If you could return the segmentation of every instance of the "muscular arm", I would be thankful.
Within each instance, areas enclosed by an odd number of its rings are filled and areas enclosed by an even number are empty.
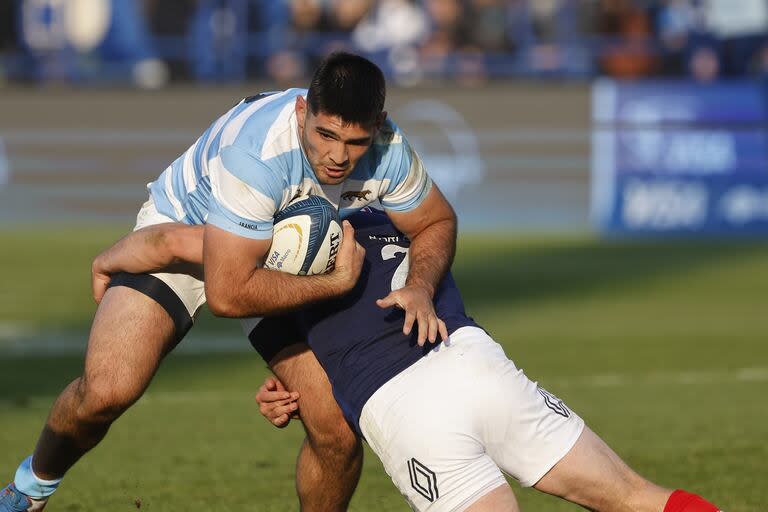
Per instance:
[[[456,251],[456,233],[457,225],[455,213],[435,184],[424,200],[416,209],[406,212],[388,212],[389,217],[398,229],[407,235],[411,242],[409,253],[409,275],[404,288],[393,292],[377,303],[382,307],[399,306],[407,312],[403,332],[409,335],[414,321],[418,323],[419,335],[418,342],[421,346],[427,338],[433,343],[439,333],[444,340],[448,337],[445,325],[435,314],[432,302],[436,288],[451,266]]]
[[[307,303],[344,294],[353,287],[361,269],[364,251],[354,238],[354,231],[349,223],[344,222],[344,234],[334,270],[329,274],[314,276],[296,276],[260,268],[271,240],[251,240],[236,236],[213,226],[192,226],[176,223],[153,225],[131,233],[95,258],[92,267],[92,285],[94,298],[99,303],[110,281],[110,275],[118,272],[147,273],[161,271],[177,263],[206,264],[204,270],[207,298],[211,311],[216,315],[234,317],[271,315],[293,309]]]
[[[99,303],[109,283],[111,275],[118,272],[141,273],[149,273],[159,271],[178,263],[202,264],[203,248],[203,227],[187,225],[179,223],[166,223],[150,226],[130,233],[95,258],[92,264],[92,288],[95,301]]]
[[[343,239],[336,262],[336,268],[329,274],[306,276],[298,276],[261,268],[270,245],[271,240],[252,240],[237,236],[211,225],[205,227],[203,250],[206,296],[210,310],[217,316],[232,317],[264,316],[288,311],[304,304],[342,295],[354,286],[361,268],[364,251],[354,238],[354,229],[345,221]]]
[[[454,211],[437,187],[433,185],[432,189],[422,203],[416,209],[405,213],[387,212],[393,224],[411,240],[409,255],[409,273],[406,284],[422,287],[427,290],[432,298],[437,286],[450,268],[456,251],[457,222]]]

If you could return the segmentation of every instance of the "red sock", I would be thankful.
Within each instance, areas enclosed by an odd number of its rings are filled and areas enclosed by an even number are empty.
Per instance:
[[[678,489],[672,493],[667,502],[663,512],[722,512],[717,507],[697,495]]]

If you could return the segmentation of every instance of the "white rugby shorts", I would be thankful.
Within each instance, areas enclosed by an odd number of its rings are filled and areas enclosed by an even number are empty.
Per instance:
[[[195,318],[196,314],[201,306],[206,302],[204,290],[204,282],[190,275],[179,273],[154,273],[149,274],[163,281],[179,298],[185,306],[191,318]],[[137,219],[134,231],[138,230],[144,227],[164,223],[179,222],[158,212],[151,196],[143,205],[137,215]]]
[[[502,470],[526,486],[532,486],[569,452],[584,428],[584,421],[557,398],[532,381],[506,357],[502,348],[478,327],[463,327],[454,332],[447,341],[378,389],[366,403],[361,413],[360,428],[370,446],[383,462],[386,471],[414,510],[434,512],[463,510],[497,487],[506,483]]]
[[[149,274],[163,281],[179,298],[183,303],[190,317],[194,319],[201,306],[206,302],[204,282],[190,275],[179,273],[154,273]],[[152,225],[177,221],[158,212],[151,196],[144,204],[137,215],[137,219],[134,231]],[[241,326],[247,336],[260,321],[262,317],[241,318]]]

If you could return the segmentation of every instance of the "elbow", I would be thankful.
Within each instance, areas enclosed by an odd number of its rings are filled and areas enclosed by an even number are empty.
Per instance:
[[[442,220],[456,227],[458,220],[455,211],[451,205],[447,203],[447,207],[443,213]]]
[[[206,291],[206,300],[208,307],[212,314],[218,317],[235,318],[240,316],[236,306],[236,302],[230,294],[214,289],[206,284],[205,293]]]

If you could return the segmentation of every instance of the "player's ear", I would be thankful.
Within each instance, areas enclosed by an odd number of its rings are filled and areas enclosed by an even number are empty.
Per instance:
[[[297,122],[301,130],[303,130],[305,124],[307,109],[307,103],[304,97],[300,95],[296,97],[295,106],[295,113],[297,118]]]

